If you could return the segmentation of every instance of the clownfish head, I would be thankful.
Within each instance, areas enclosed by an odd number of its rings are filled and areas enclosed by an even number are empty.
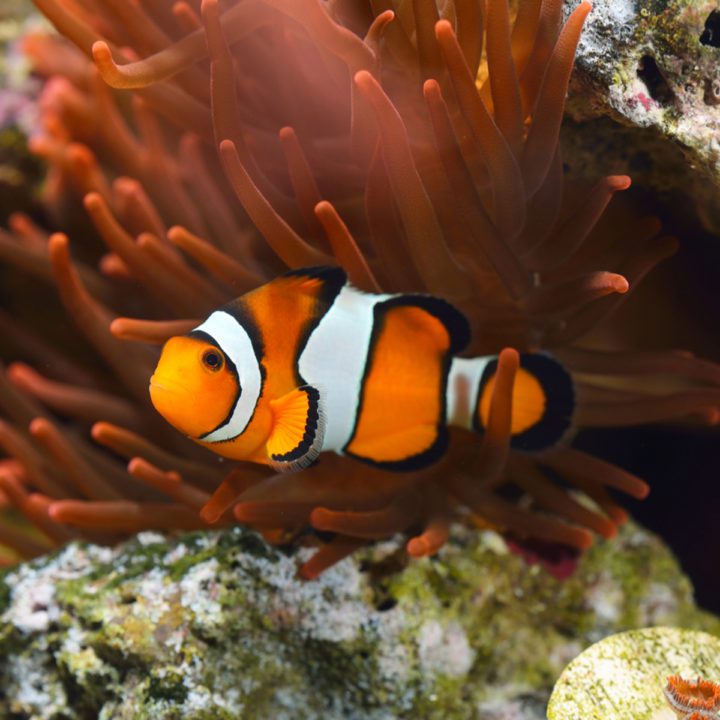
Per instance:
[[[199,439],[213,431],[229,417],[241,391],[238,375],[234,364],[219,347],[208,341],[190,336],[170,338],[165,345],[155,371],[150,380],[150,397],[155,408],[174,427],[194,439]]]
[[[261,351],[237,318],[223,310],[218,310],[188,335],[174,337],[167,341],[150,382],[151,401],[159,413],[174,427],[193,439],[211,443],[228,441],[243,433],[253,416],[262,391],[264,373],[260,361]]]

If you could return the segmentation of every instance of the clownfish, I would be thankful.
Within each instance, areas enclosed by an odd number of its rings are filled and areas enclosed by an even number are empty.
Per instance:
[[[424,294],[370,294],[351,287],[344,271],[336,267],[318,267],[291,271],[219,308],[187,335],[171,337],[165,344],[150,383],[150,399],[160,414],[173,426],[199,444],[224,457],[267,464],[280,471],[302,469],[313,463],[322,451],[333,451],[388,470],[407,471],[424,468],[441,458],[448,445],[448,425],[482,432],[488,415],[497,357],[457,358],[471,339],[466,317],[447,301]],[[556,444],[570,427],[574,405],[573,381],[560,363],[544,353],[522,353],[513,393],[512,448],[536,451]]]

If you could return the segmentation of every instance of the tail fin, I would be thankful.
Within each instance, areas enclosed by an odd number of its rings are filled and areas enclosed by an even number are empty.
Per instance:
[[[570,428],[575,404],[575,396],[572,378],[563,365],[550,355],[543,353],[520,353],[520,365],[515,380],[513,394],[511,448],[527,451],[537,451],[549,448],[558,443]],[[467,359],[453,359],[448,386],[448,420],[450,424],[471,428],[482,433],[487,423],[497,367],[497,359],[493,357]],[[467,397],[464,402],[460,395]]]

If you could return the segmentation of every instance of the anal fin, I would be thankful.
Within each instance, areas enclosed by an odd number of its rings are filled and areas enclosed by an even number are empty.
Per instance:
[[[274,427],[266,446],[269,463],[275,470],[282,472],[301,470],[313,464],[322,449],[325,427],[324,417],[321,411],[319,390],[309,385],[304,385],[269,403],[274,415]]]

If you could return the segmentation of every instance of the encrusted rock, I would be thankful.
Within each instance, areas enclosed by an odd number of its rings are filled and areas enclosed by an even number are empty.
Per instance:
[[[711,680],[720,680],[720,638],[701,632],[668,627],[637,630],[614,635],[590,647],[571,663],[559,678],[548,707],[548,720],[629,720],[673,720],[677,716],[669,706],[663,692],[669,676],[678,675],[693,682],[699,677]]]
[[[34,9],[30,0],[3,0],[0,4],[0,222],[4,223],[9,212],[29,209],[31,197],[42,175],[40,163],[27,150],[27,137],[36,121],[36,102],[40,84],[38,79],[30,77],[30,66],[26,58],[22,57],[17,45],[18,39],[32,26],[41,22],[34,13]]]
[[[567,112],[576,124],[569,123],[563,136],[564,153],[573,169],[588,177],[596,177],[607,172],[631,174],[635,182],[644,183],[660,190],[679,189],[694,201],[697,210],[708,228],[720,230],[720,17],[715,0],[595,0],[580,42]],[[568,12],[578,2],[572,2],[565,8]]]
[[[463,718],[541,720],[553,684],[563,667],[587,645],[620,630],[656,624],[675,624],[720,632],[720,622],[694,607],[689,584],[661,541],[636,526],[628,526],[617,541],[600,543],[584,557],[575,576],[558,582],[537,566],[528,568],[494,533],[456,529],[450,543],[436,558],[406,563],[395,542],[381,544],[336,566],[315,582],[300,582],[295,574],[304,549],[295,554],[268,547],[259,537],[239,529],[170,538],[148,532],[114,550],[78,544],[5,573],[0,584],[0,718],[77,719],[238,718],[317,719]]]

